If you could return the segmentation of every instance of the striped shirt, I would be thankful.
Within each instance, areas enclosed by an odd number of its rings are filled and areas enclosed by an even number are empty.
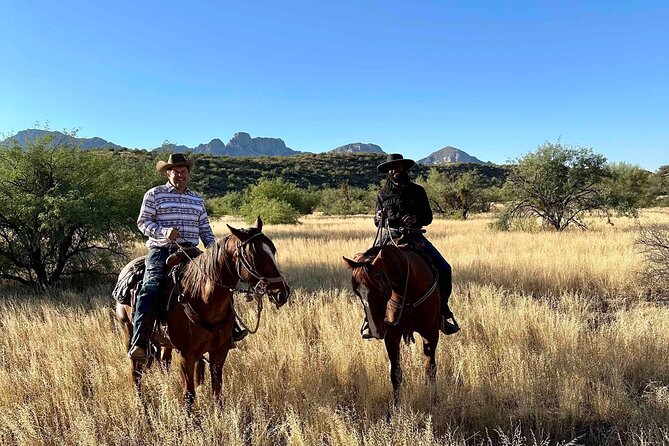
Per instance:
[[[171,183],[167,182],[166,184],[155,187],[145,193],[137,222],[139,230],[150,239],[145,243],[149,248],[168,247],[172,242],[166,238],[170,228],[177,227],[180,234],[176,241],[181,243],[189,242],[196,246],[201,238],[206,248],[212,245],[215,241],[205,208],[203,199],[188,188],[181,195]]]

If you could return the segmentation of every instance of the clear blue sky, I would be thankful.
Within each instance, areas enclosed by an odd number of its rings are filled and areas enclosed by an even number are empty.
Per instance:
[[[238,130],[256,136],[281,137],[292,149],[319,152],[352,142],[374,142],[387,151],[419,159],[442,147],[452,145],[482,159],[500,163],[533,150],[546,140],[591,147],[614,161],[629,161],[652,170],[669,162],[669,4],[665,1],[578,1],[476,2],[367,0],[309,1],[44,1],[3,0],[1,7],[0,46],[0,134],[15,132],[48,121],[52,130],[79,128],[81,137],[99,136],[129,148],[154,148],[166,140],[191,146],[218,138],[226,141]]]

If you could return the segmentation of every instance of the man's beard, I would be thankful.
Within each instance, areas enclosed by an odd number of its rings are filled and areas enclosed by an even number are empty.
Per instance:
[[[391,181],[396,184],[405,184],[411,181],[408,173],[407,171],[402,171],[389,176]]]

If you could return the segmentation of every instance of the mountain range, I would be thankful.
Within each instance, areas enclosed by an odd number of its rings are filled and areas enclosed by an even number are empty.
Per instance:
[[[307,153],[294,150],[286,146],[285,142],[281,138],[253,137],[247,132],[238,132],[226,143],[217,138],[194,147],[179,145],[167,142],[160,146],[149,150],[152,151],[188,152],[202,154],[236,157],[281,156],[290,156]],[[15,143],[22,147],[26,147],[31,141],[44,136],[53,137],[52,146],[65,143],[78,146],[83,150],[106,149],[125,149],[123,147],[98,137],[88,138],[81,138],[56,131],[37,129],[27,129],[19,132],[1,142],[0,145],[7,146]],[[434,152],[428,156],[419,160],[418,164],[429,165],[437,165],[455,163],[472,163],[485,164],[487,163],[456,148],[448,146]],[[385,153],[380,146],[370,143],[358,143],[345,144],[327,152],[332,154]]]

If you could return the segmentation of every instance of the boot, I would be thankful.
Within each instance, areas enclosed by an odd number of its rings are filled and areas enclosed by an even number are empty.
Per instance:
[[[146,349],[136,345],[131,347],[128,353],[128,357],[131,359],[141,363],[145,362],[147,359],[147,353]]]
[[[447,335],[451,335],[457,333],[460,329],[460,328],[453,314],[450,310],[446,302],[445,308],[442,312],[440,323],[440,329],[443,333]],[[450,318],[452,321],[451,323],[449,320]]]
[[[249,330],[242,328],[238,323],[236,319],[233,328],[233,333],[232,335],[233,341],[238,342],[242,340],[249,334]]]
[[[373,337],[371,333],[368,321],[366,317],[365,318],[361,327],[360,330],[361,335],[363,339],[372,339]]]

